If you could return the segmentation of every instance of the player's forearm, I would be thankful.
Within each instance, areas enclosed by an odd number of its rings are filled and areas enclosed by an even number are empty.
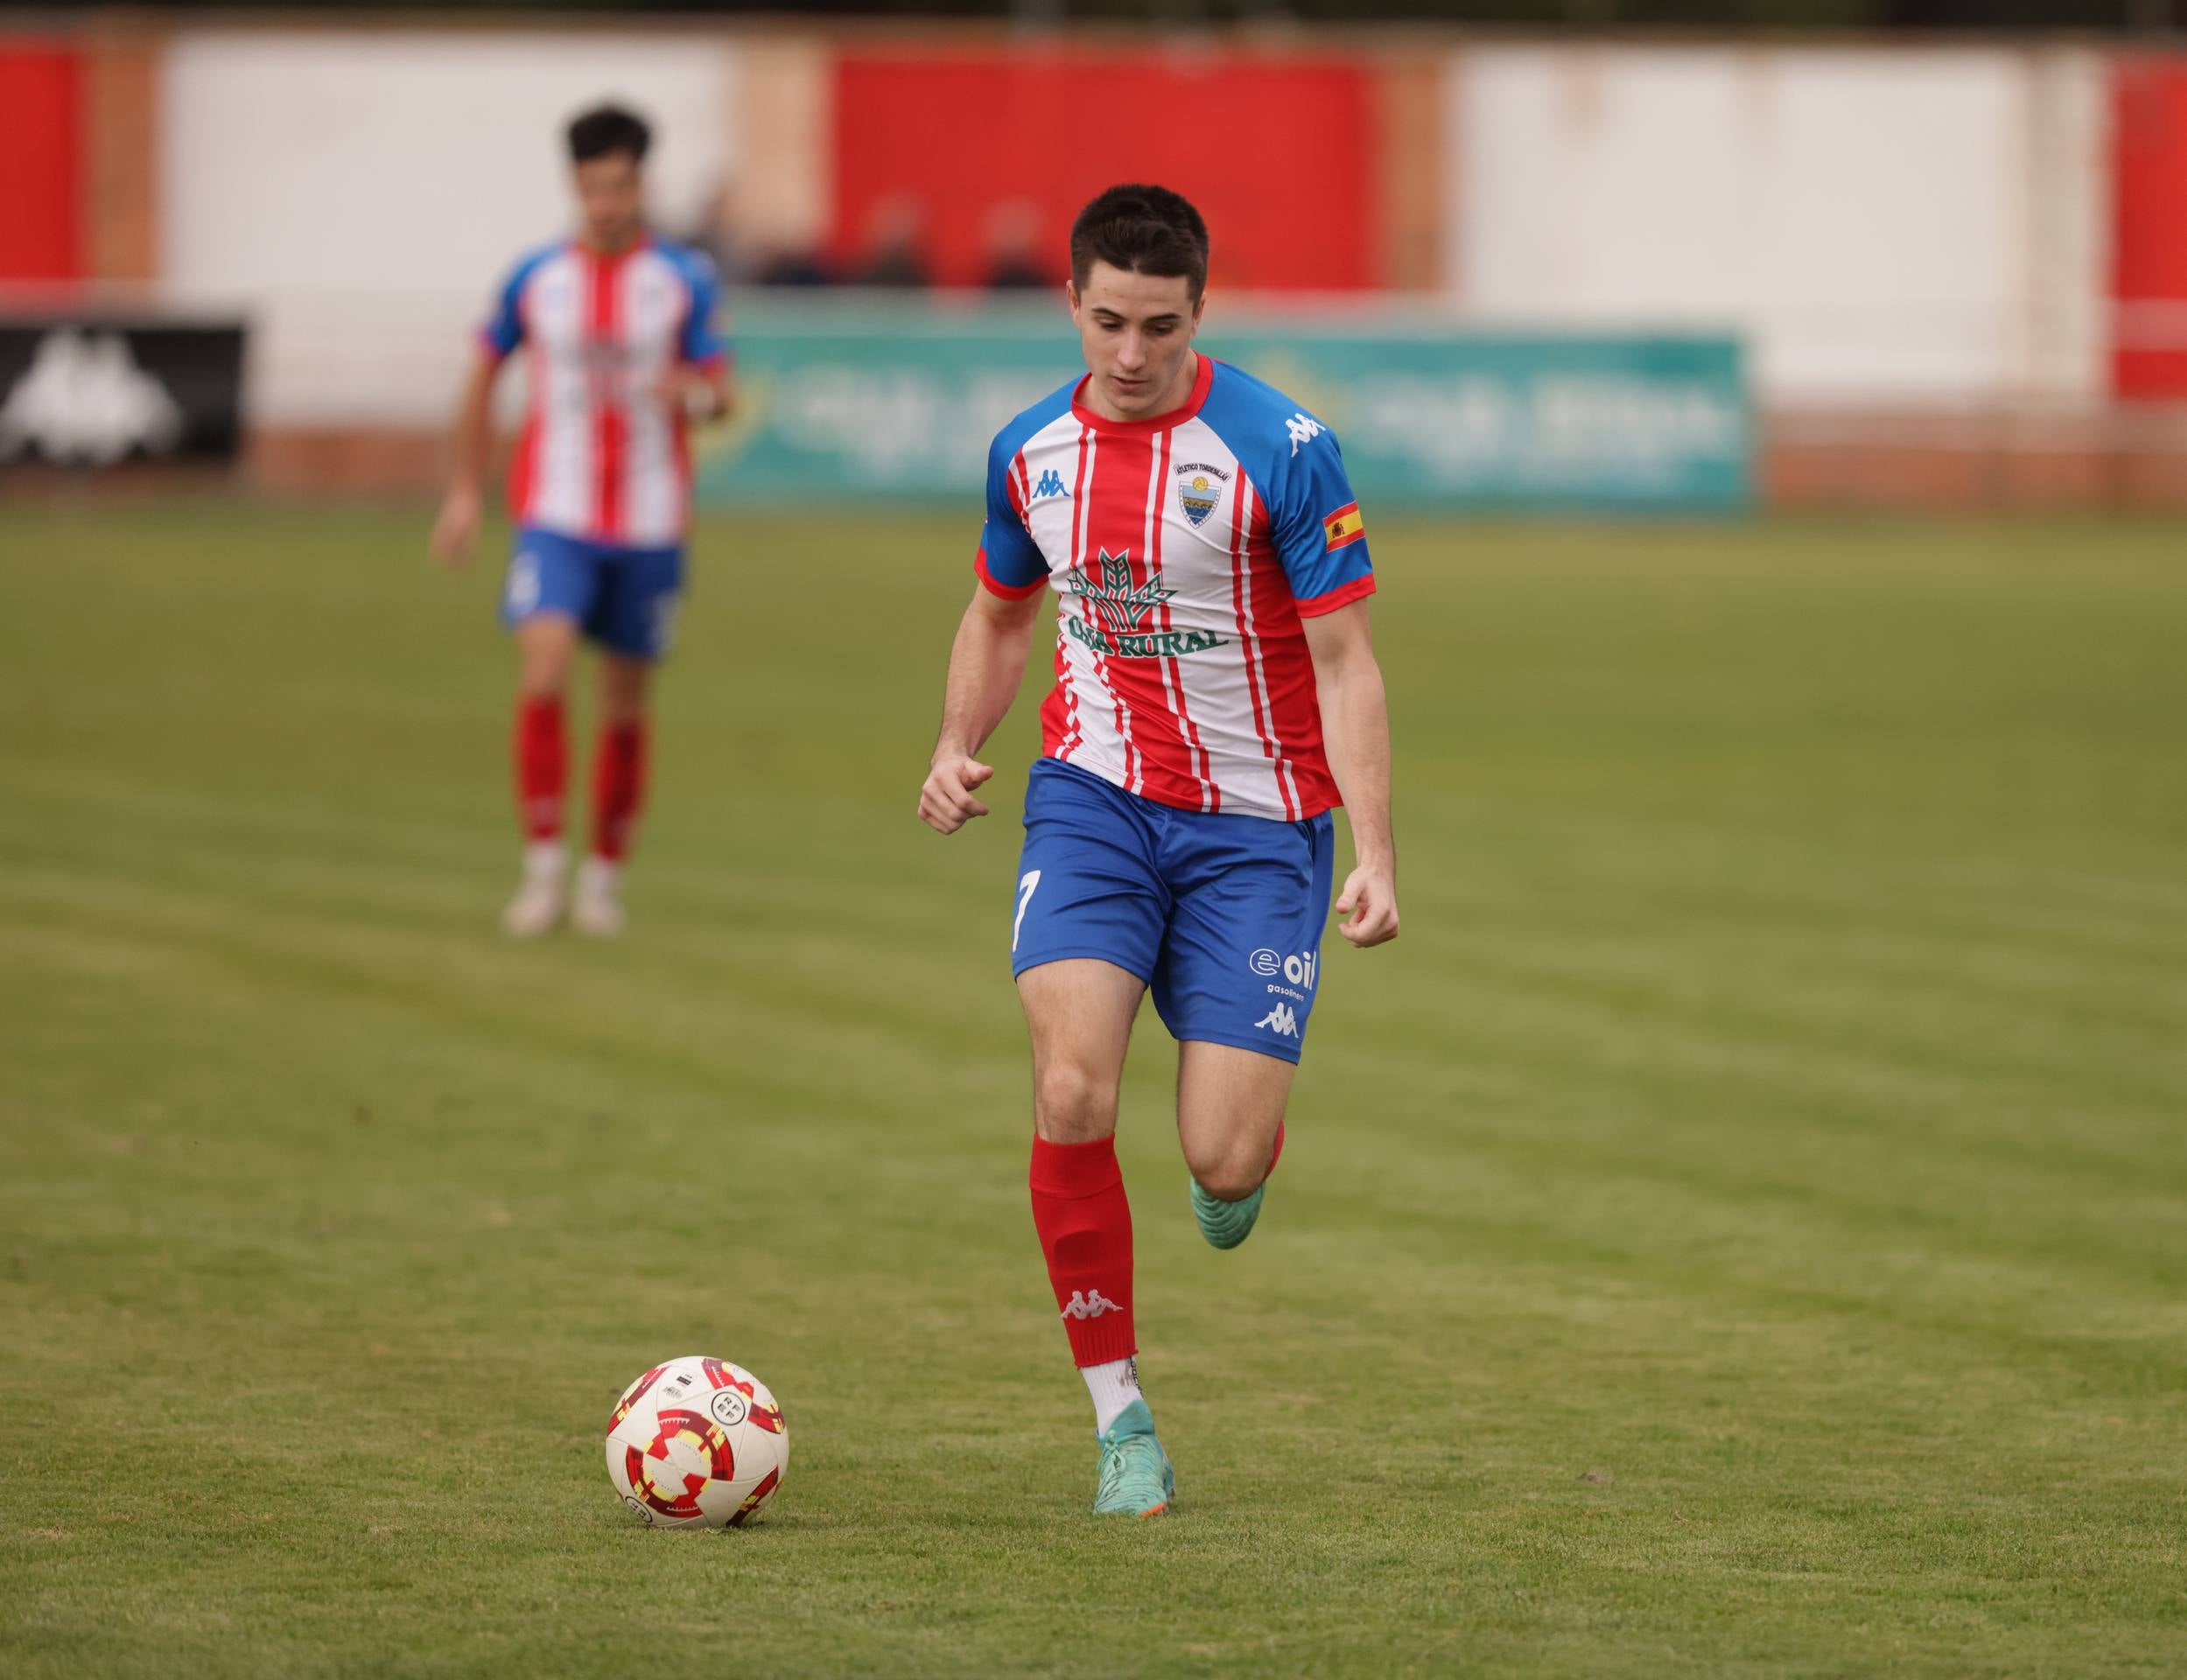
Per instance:
[[[936,760],[950,756],[975,756],[1007,715],[1020,686],[1029,654],[1031,612],[1017,611],[1014,603],[1006,616],[977,599],[963,619],[952,648],[945,692],[943,720],[935,752]]]
[[[1321,711],[1325,751],[1348,814],[1357,863],[1393,872],[1395,862],[1391,816],[1391,754],[1386,697],[1379,666],[1370,654],[1346,660],[1343,668],[1321,682]]]
[[[492,392],[499,364],[481,359],[467,379],[451,438],[451,485],[454,488],[477,494],[484,480],[492,452]]]

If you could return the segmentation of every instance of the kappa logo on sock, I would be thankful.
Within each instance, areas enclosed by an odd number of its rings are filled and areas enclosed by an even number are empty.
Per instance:
[[[1104,1312],[1123,1311],[1120,1305],[1108,1299],[1096,1289],[1083,1292],[1075,1291],[1070,1300],[1062,1310],[1061,1316],[1081,1320],[1097,1318]]]
[[[1289,1004],[1279,1003],[1272,1006],[1270,1013],[1255,1023],[1256,1027],[1270,1030],[1279,1036],[1299,1037],[1299,1028],[1295,1015]]]

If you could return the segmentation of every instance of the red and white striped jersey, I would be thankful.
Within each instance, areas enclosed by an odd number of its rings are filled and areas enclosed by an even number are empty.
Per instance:
[[[1102,418],[1078,401],[1084,382],[1062,388],[1004,428],[990,452],[987,519],[975,570],[990,591],[1016,599],[1048,587],[1057,595],[1056,686],[1042,709],[1044,755],[1076,764],[1132,793],[1181,808],[1298,821],[1342,802],[1324,752],[1317,689],[1302,620],[1370,595],[1375,586],[1362,520],[1333,433],[1289,398],[1234,368],[1202,356],[1190,399],[1172,413],[1129,424]]]
[[[658,400],[657,384],[675,364],[717,366],[726,354],[715,325],[718,285],[711,261],[700,253],[653,238],[611,257],[567,241],[526,256],[508,276],[481,336],[485,354],[497,360],[524,350],[529,385],[528,417],[510,469],[510,514],[516,523],[598,542],[637,548],[671,546],[683,541],[689,523],[690,471],[685,420]]]

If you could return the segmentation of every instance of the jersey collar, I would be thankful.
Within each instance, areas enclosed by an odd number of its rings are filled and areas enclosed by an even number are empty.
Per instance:
[[[641,234],[640,239],[620,251],[611,255],[599,252],[588,246],[581,237],[572,236],[568,242],[569,248],[588,262],[608,268],[614,268],[654,248],[656,235],[648,228]]]
[[[1211,387],[1216,362],[1212,357],[1197,352],[1199,365],[1194,385],[1184,404],[1162,414],[1135,421],[1119,421],[1102,416],[1081,401],[1092,374],[1084,374],[1074,388],[1071,406],[1075,419],[1103,435],[1118,437],[1141,437],[1171,430],[1195,417],[1202,407]]]

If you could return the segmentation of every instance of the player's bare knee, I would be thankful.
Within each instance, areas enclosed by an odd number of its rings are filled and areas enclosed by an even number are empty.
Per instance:
[[[1252,1194],[1265,1178],[1266,1160],[1232,1151],[1217,1155],[1203,1167],[1188,1162],[1195,1180],[1211,1195],[1226,1201],[1240,1200]]]
[[[602,721],[612,725],[636,722],[644,717],[650,667],[641,662],[615,657],[603,662],[601,686]]]
[[[1041,1137],[1055,1143],[1090,1142],[1111,1134],[1115,1129],[1117,1096],[1113,1085],[1082,1067],[1061,1060],[1040,1068],[1035,1082],[1036,1123]]]
[[[518,682],[521,693],[527,699],[566,698],[573,660],[568,648],[549,643],[524,646],[520,655]]]
[[[1251,1195],[1266,1178],[1272,1151],[1259,1124],[1215,1126],[1188,1124],[1179,1128],[1187,1165],[1195,1180],[1208,1193],[1223,1200],[1238,1200]]]

